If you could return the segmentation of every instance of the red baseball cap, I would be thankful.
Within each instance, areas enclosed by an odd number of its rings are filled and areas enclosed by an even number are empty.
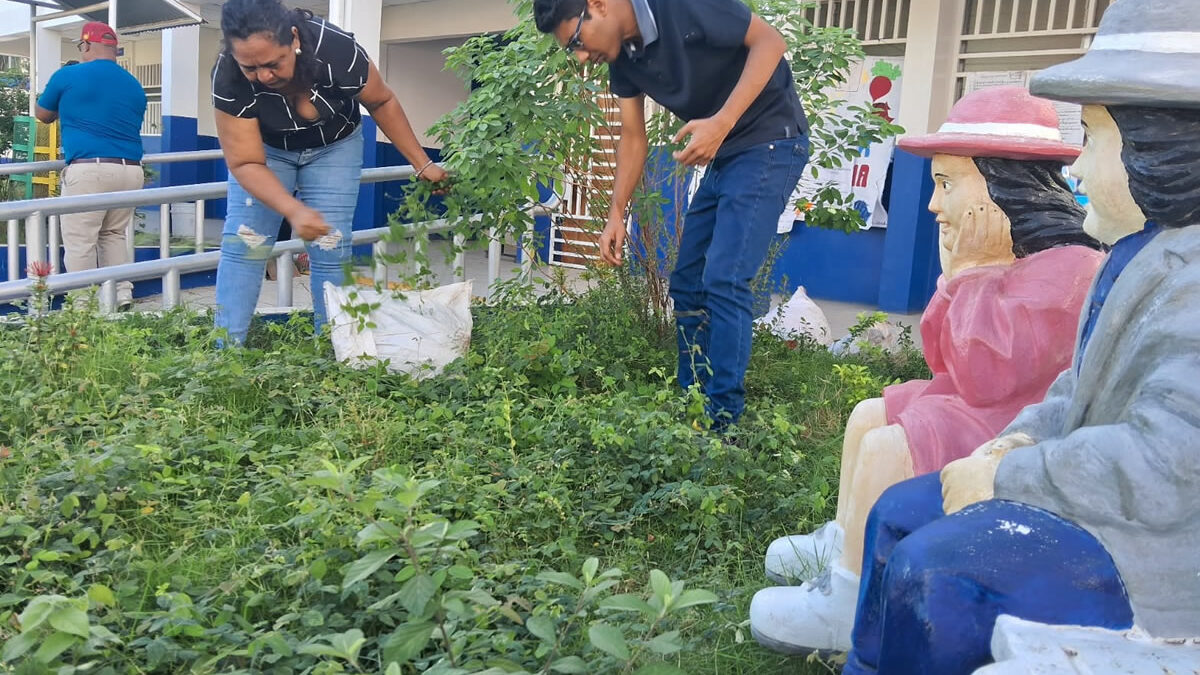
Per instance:
[[[118,42],[116,31],[110,26],[102,22],[93,21],[84,25],[81,32],[81,40],[85,42],[101,44],[113,46],[117,46]]]

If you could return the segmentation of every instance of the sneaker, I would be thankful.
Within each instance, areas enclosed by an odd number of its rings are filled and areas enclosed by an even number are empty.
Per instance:
[[[851,647],[851,632],[853,627],[860,581],[858,576],[835,563],[819,577],[800,586],[765,588],[754,595],[750,609],[751,632],[755,640],[765,648],[781,653],[798,654],[817,652],[848,652]]]
[[[805,535],[794,535],[774,540],[768,547],[765,558],[765,574],[772,583],[779,585],[792,585],[804,580],[812,578],[831,563],[840,559],[843,547],[844,530],[835,520],[826,523],[812,533]]]

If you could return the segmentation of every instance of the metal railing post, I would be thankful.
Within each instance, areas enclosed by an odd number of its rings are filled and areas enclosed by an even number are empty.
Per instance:
[[[159,225],[160,231],[159,235],[160,253],[160,258],[170,258],[170,234],[171,230],[170,221],[170,204],[161,204],[160,209]]]
[[[376,283],[384,286],[387,282],[388,266],[384,258],[387,253],[387,243],[382,240],[375,242],[372,246],[372,257],[374,265],[373,273],[373,278]]]
[[[8,220],[7,237],[7,276],[9,281],[17,280],[21,278],[19,269],[20,257],[20,222],[17,218]]]
[[[466,240],[464,235],[460,234],[455,234],[453,238],[453,245],[455,248],[455,254],[453,262],[454,268],[454,279],[458,282],[462,282],[466,280],[466,258],[464,249]]]
[[[163,295],[163,309],[170,310],[178,306],[180,299],[180,279],[181,275],[178,268],[170,268],[163,277],[162,285]]]
[[[201,253],[204,251],[204,222],[205,200],[199,198],[195,203],[195,253]]]
[[[61,249],[60,240],[60,216],[56,215],[48,217],[48,251],[51,274],[56,274],[60,272]]]
[[[286,252],[279,255],[276,260],[277,306],[281,308],[290,308],[293,304],[293,285],[295,266],[292,252]]]
[[[132,214],[130,220],[126,227],[125,233],[126,241],[126,262],[133,262],[136,260],[135,253],[135,227],[134,223],[135,219]]]
[[[494,228],[489,230],[489,240],[487,262],[487,280],[489,293],[499,278],[500,274],[500,259],[502,251],[502,246],[498,231]]]
[[[27,217],[26,222],[26,259],[27,265],[36,262],[42,262],[45,258],[45,252],[43,234],[43,221],[41,212],[34,212]]]
[[[109,279],[101,283],[99,297],[99,307],[101,312],[105,314],[110,314],[115,312],[116,306],[116,289],[117,281],[113,279]]]

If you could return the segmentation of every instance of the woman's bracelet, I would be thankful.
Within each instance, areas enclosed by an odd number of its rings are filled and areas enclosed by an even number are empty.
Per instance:
[[[419,169],[417,171],[414,176],[415,179],[419,179],[425,170],[430,166],[434,164],[434,160],[430,159]]]

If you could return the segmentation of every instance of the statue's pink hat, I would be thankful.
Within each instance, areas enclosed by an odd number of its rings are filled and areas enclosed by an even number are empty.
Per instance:
[[[963,97],[952,109],[946,121],[935,134],[903,137],[898,144],[900,148],[923,157],[941,154],[971,157],[991,157],[1021,160],[1053,160],[1071,164],[1080,153],[1081,149],[1063,142],[1059,127],[1059,119],[1053,103],[1045,99],[1034,97],[1025,88],[1010,86],[982,89]]]

